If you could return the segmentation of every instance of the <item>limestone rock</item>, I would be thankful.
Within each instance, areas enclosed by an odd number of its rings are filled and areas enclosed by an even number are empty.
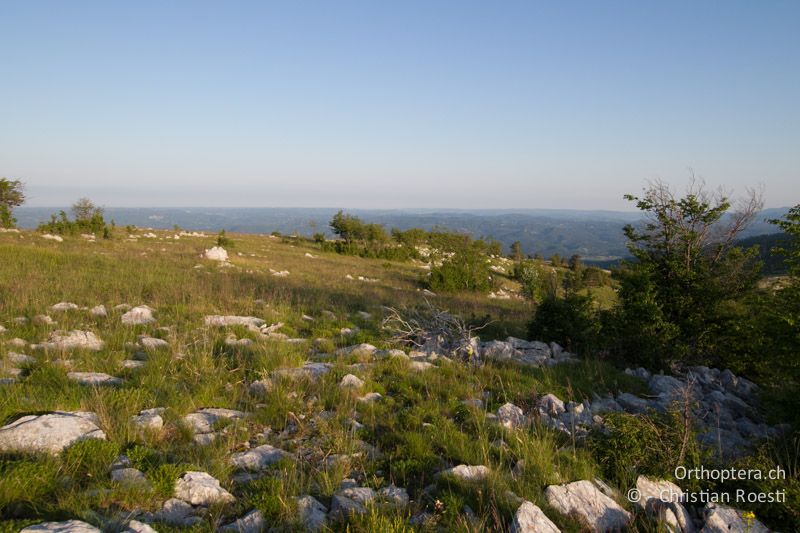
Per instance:
[[[153,316],[153,310],[147,306],[137,306],[122,315],[121,320],[122,324],[127,325],[143,325],[155,322],[155,318]]]
[[[55,312],[63,312],[71,310],[75,310],[80,309],[78,305],[71,302],[60,302],[55,304],[50,307],[50,311]]]
[[[209,315],[204,318],[205,325],[210,326],[224,327],[229,326],[243,326],[255,328],[259,328],[265,325],[267,323],[262,319],[250,316],[235,316],[229,315],[225,316],[221,315]]]
[[[232,455],[230,461],[233,466],[239,469],[253,471],[258,471],[263,470],[285,458],[291,457],[291,454],[267,444],[249,450]]]
[[[120,386],[124,381],[120,378],[103,373],[91,372],[68,372],[67,378],[82,385],[95,386]]]
[[[348,516],[356,514],[362,514],[366,512],[366,505],[370,503],[375,499],[376,495],[373,489],[366,487],[350,487],[337,491],[334,495],[331,502],[331,514],[335,516]]]
[[[183,420],[190,428],[195,433],[210,433],[214,431],[214,425],[218,422],[224,419],[242,419],[246,415],[240,411],[222,408],[205,408],[185,416]]]
[[[209,260],[218,261],[223,262],[228,261],[228,253],[223,247],[215,246],[210,249],[205,250],[204,257]]]
[[[517,510],[514,516],[512,524],[510,529],[511,533],[560,533],[560,529],[549,519],[539,507],[528,501],[524,501]]]
[[[123,533],[157,533],[157,531],[150,526],[144,523],[137,520],[131,520],[127,525]]]
[[[40,533],[44,532],[59,533],[101,533],[100,529],[88,523],[78,520],[71,520],[62,522],[45,522],[27,527],[20,530],[20,533]]]
[[[508,429],[515,429],[520,427],[524,427],[527,423],[527,419],[521,408],[511,403],[507,403],[497,409],[497,418],[500,424]]]
[[[164,502],[162,508],[152,517],[156,520],[165,522],[169,524],[184,527],[190,527],[202,521],[200,517],[196,515],[196,511],[194,507],[188,503],[176,498],[171,498]]]
[[[555,485],[547,487],[545,494],[549,505],[562,514],[567,515],[573,514],[578,516],[591,531],[599,532],[623,530],[631,519],[631,514],[612,499],[601,491],[591,481],[583,480],[563,485]]]
[[[67,412],[57,411],[50,414],[25,416],[7,425],[0,428],[0,452],[35,452],[56,454],[72,444],[81,440],[92,438],[106,440],[106,435],[99,427],[99,421],[94,413],[88,412]]]
[[[259,510],[252,510],[242,517],[229,524],[222,526],[218,531],[242,533],[259,533],[267,529],[266,521],[262,514]]]
[[[152,337],[145,335],[140,335],[138,338],[138,343],[146,350],[152,351],[169,347],[169,343],[162,339]]]
[[[207,473],[203,472],[190,471],[185,473],[176,483],[174,493],[175,497],[188,503],[195,506],[199,505],[206,506],[216,503],[230,503],[236,499],[230,493],[221,487],[219,481]]]
[[[683,498],[683,491],[674,483],[664,480],[651,480],[644,476],[639,476],[635,485],[641,497],[636,505],[666,524],[669,529],[674,532],[693,533],[695,529],[691,517],[685,507],[680,503]]]
[[[352,374],[346,374],[339,383],[339,387],[343,389],[356,389],[364,387],[364,382],[356,376]]]
[[[377,348],[371,344],[363,343],[356,345],[350,346],[336,350],[334,355],[340,356],[344,356],[367,357],[371,356],[376,352]]]
[[[440,472],[440,475],[451,476],[467,482],[479,481],[485,479],[490,475],[491,471],[487,466],[481,465],[474,466],[462,464],[455,467]]]
[[[101,304],[91,308],[90,313],[92,316],[99,317],[106,317],[107,315],[107,311],[105,306]]]
[[[378,492],[382,500],[395,506],[402,507],[408,505],[410,499],[406,489],[392,485],[381,488]]]
[[[67,333],[57,331],[50,334],[47,341],[33,346],[37,348],[47,350],[61,350],[65,351],[77,349],[84,349],[92,351],[98,351],[102,349],[105,344],[92,331],[73,330]]]
[[[743,512],[733,508],[716,504],[708,503],[704,510],[705,525],[700,533],[768,533],[770,530],[764,526],[761,522],[754,518],[750,519],[742,517]]]
[[[316,532],[323,529],[327,520],[327,511],[326,507],[312,496],[307,495],[297,499],[297,505],[299,517],[306,531],[311,532]]]

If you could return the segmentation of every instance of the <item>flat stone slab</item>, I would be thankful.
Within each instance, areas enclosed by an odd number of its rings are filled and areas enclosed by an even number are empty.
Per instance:
[[[26,527],[19,532],[22,533],[49,532],[62,533],[101,533],[102,530],[90,524],[79,520],[70,520],[62,522],[46,522]]]
[[[485,479],[490,475],[491,471],[488,466],[480,465],[472,466],[463,464],[440,472],[440,475],[447,476],[451,476],[464,481],[479,481]]]
[[[241,419],[245,417],[245,413],[235,410],[223,408],[205,408],[186,415],[183,420],[195,434],[211,433],[215,431],[214,425],[221,420],[230,419]]]
[[[325,526],[327,519],[327,507],[312,496],[306,495],[297,499],[298,514],[303,525],[306,531],[315,532],[322,530]]]
[[[0,428],[0,452],[35,452],[56,454],[77,441],[93,438],[105,440],[107,435],[99,428],[99,421],[96,415],[90,412],[67,412],[57,411],[50,414],[25,416],[7,425]]]
[[[586,479],[562,485],[553,485],[546,488],[545,495],[549,505],[562,514],[578,516],[591,531],[602,532],[609,531],[624,530],[631,519],[631,514],[611,498],[605,494],[594,484]]]
[[[250,316],[218,315],[209,315],[204,317],[204,323],[208,326],[224,327],[231,326],[241,326],[259,328],[266,325],[266,321],[259,318]]]
[[[232,454],[230,461],[233,466],[241,470],[256,471],[263,470],[283,459],[292,456],[287,452],[267,444],[240,453]]]
[[[219,529],[220,531],[242,533],[259,533],[267,529],[267,524],[265,519],[259,510],[253,510],[231,523],[223,526]]]
[[[744,518],[742,511],[729,507],[710,503],[705,506],[704,512],[705,524],[702,530],[703,533],[768,533],[770,530],[764,526],[761,522],[754,518]]]
[[[98,351],[103,348],[104,342],[91,331],[73,330],[66,333],[57,331],[50,334],[47,341],[32,346],[36,348],[47,350],[65,350],[84,349],[92,351]]]
[[[68,372],[67,378],[82,385],[95,386],[118,386],[123,384],[123,379],[103,373],[91,372]]]
[[[144,335],[140,335],[138,339],[138,343],[146,350],[156,350],[170,347],[169,346],[169,343],[165,340]]]
[[[207,473],[203,472],[189,471],[176,481],[174,496],[179,499],[192,505],[198,505],[207,506],[216,503],[229,503],[235,501],[234,496],[221,487],[219,481]]]

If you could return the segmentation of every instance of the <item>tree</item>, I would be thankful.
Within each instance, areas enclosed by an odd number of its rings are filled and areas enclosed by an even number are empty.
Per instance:
[[[511,244],[510,248],[511,254],[512,259],[518,262],[522,260],[523,256],[522,247],[520,241],[516,241]]]
[[[91,200],[83,196],[72,205],[71,210],[76,221],[88,221],[90,220],[98,215],[102,216],[104,212],[104,209],[95,205]]]
[[[692,180],[684,196],[679,198],[664,182],[657,181],[649,184],[641,197],[626,195],[646,216],[642,226],[627,225],[624,229],[629,250],[635,260],[627,264],[621,280],[620,301],[617,317],[622,322],[636,318],[644,334],[652,329],[669,332],[676,342],[669,344],[669,351],[659,354],[627,354],[647,360],[657,357],[667,359],[681,359],[692,356],[696,362],[718,363],[725,350],[720,343],[727,333],[735,330],[731,321],[735,318],[729,311],[733,302],[739,302],[754,289],[761,267],[755,259],[757,249],[743,250],[735,244],[736,239],[754,218],[763,205],[761,191],[749,190],[730,213],[732,203],[723,191],[709,192],[701,181]],[[645,327],[640,309],[643,304],[650,310],[654,328]],[[634,332],[633,324],[621,324],[622,330]],[[663,346],[663,339],[644,344]],[[643,286],[648,296],[642,301]]]
[[[13,209],[23,204],[25,200],[24,190],[24,186],[22,182],[18,180],[12,180],[5,178],[0,178],[0,227],[11,228],[15,226],[16,220],[12,215]]]

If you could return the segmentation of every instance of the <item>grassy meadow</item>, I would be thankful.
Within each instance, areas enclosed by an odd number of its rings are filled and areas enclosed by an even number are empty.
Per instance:
[[[404,509],[371,508],[367,514],[328,524],[330,530],[370,531],[506,530],[518,504],[510,493],[538,504],[563,531],[581,531],[579,522],[550,510],[542,492],[547,485],[600,476],[601,467],[586,449],[562,434],[539,426],[512,432],[484,419],[507,401],[527,409],[546,393],[579,402],[595,393],[643,390],[643,384],[606,364],[594,360],[542,369],[495,363],[477,369],[443,360],[427,372],[412,372],[407,359],[391,358],[374,361],[332,354],[338,348],[364,342],[391,349],[380,326],[385,307],[420,306],[427,300],[474,323],[492,321],[481,333],[482,340],[525,335],[533,304],[521,299],[499,300],[479,294],[427,295],[421,288],[425,270],[418,265],[322,253],[313,243],[256,235],[231,235],[230,267],[201,258],[202,251],[214,245],[215,236],[173,238],[175,231],[156,231],[157,237],[131,240],[119,228],[112,239],[91,242],[78,236],[55,243],[34,232],[0,233],[0,322],[4,327],[0,360],[11,350],[34,356],[15,383],[0,386],[0,425],[25,415],[57,410],[97,412],[108,441],[81,441],[57,456],[0,455],[0,531],[13,531],[44,520],[82,519],[112,532],[140,512],[155,512],[171,495],[175,481],[185,470],[207,471],[237,498],[233,504],[212,506],[194,531],[211,531],[257,508],[277,531],[302,530],[294,499],[309,494],[327,505],[343,479],[356,477],[362,485],[378,488],[393,484],[407,489],[412,502]],[[276,464],[267,476],[249,483],[235,483],[229,455],[246,448],[245,443],[270,443],[295,455]],[[249,414],[208,446],[197,446],[181,417],[205,406],[237,409]],[[102,351],[42,352],[13,346],[10,339],[39,343],[55,330],[91,330],[106,342]],[[243,327],[215,328],[204,326],[203,317],[210,314],[255,316],[284,326],[278,331],[308,341],[297,344],[259,337]],[[333,370],[317,381],[281,379],[261,395],[251,392],[248,385],[280,367],[296,367],[311,359],[334,363]],[[463,484],[434,474],[460,463],[489,465],[493,475],[478,484]],[[112,482],[108,469],[121,453],[146,475],[147,489]],[[143,435],[131,429],[129,419],[143,409],[165,407],[163,431]],[[167,340],[169,348],[150,352],[142,368],[126,369],[121,364],[135,355],[137,336],[145,334]],[[125,379],[119,387],[89,387],[67,380],[67,370],[102,372]],[[117,304],[152,306],[157,322],[141,326],[123,326]],[[104,303],[108,317],[94,317],[86,310],[50,311],[48,307],[63,300],[90,308]],[[361,391],[341,389],[338,381],[351,372],[366,382]],[[231,334],[254,341],[250,346],[231,346],[224,341]],[[378,391],[383,397],[377,402],[358,402],[359,394]],[[646,517],[637,514],[637,528],[656,528]],[[158,532],[177,529],[165,523],[154,523]],[[49,314],[57,324],[48,325],[36,316]],[[464,402],[480,398],[481,407]],[[408,521],[424,512],[424,520]],[[279,278],[271,272],[290,271]]]

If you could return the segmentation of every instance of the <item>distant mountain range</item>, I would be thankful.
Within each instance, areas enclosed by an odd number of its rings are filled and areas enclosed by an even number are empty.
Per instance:
[[[468,233],[476,237],[488,237],[500,242],[506,247],[518,240],[526,254],[539,254],[546,257],[556,254],[567,257],[578,253],[587,261],[601,264],[619,259],[628,255],[622,230],[625,224],[637,222],[640,218],[640,212],[595,211],[550,209],[508,210],[408,209],[398,210],[379,210],[347,209],[348,213],[361,217],[365,221],[383,224],[387,229],[395,227],[402,229],[417,227],[428,229],[439,228]],[[106,220],[114,220],[118,226],[130,225],[166,229],[178,226],[183,229],[215,232],[224,229],[230,232],[265,233],[276,231],[286,234],[310,235],[317,232],[330,233],[328,222],[339,209],[333,208],[106,208]],[[63,208],[20,207],[14,211],[20,227],[33,228]],[[773,208],[762,211],[755,222],[742,236],[747,237],[775,233],[775,227],[766,220],[783,216],[789,208]]]

